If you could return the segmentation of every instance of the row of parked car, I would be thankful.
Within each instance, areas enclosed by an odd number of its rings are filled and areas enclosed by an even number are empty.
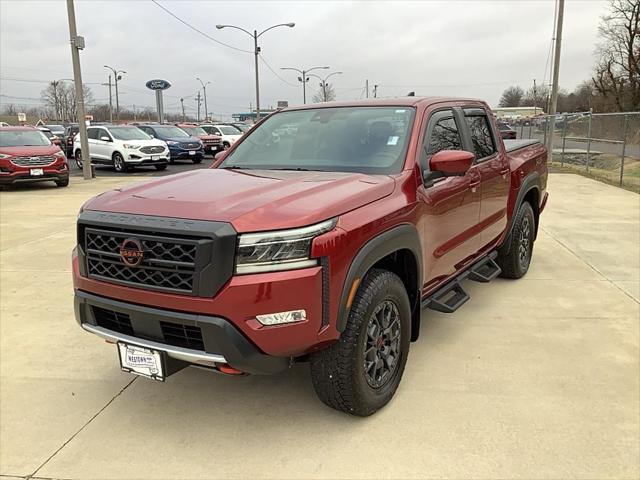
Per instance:
[[[118,172],[125,172],[139,166],[151,166],[164,171],[168,165],[180,160],[186,160],[197,164],[202,162],[206,153],[214,154],[231,147],[250,126],[242,124],[179,124],[137,123],[120,125],[110,124],[95,124],[87,127],[87,138],[92,163],[110,165]],[[80,169],[83,165],[83,153],[78,126],[73,124],[65,126],[59,125],[8,127],[0,127],[0,186],[18,182],[53,181],[59,186],[68,186],[69,170],[67,158],[73,158]]]

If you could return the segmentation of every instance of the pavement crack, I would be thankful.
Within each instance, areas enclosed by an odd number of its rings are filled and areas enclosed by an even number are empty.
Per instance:
[[[35,478],[37,473],[52,459],[68,444],[92,422],[96,418],[116,400],[127,388],[133,384],[137,377],[135,377],[130,381],[115,395],[79,429],[68,439],[54,452],[31,474],[23,478],[27,479],[27,480]]]
[[[538,227],[557,242],[569,252],[602,277],[608,282],[630,299],[634,302],[640,304],[640,302],[630,294],[623,289],[614,281],[608,277],[596,267],[583,258],[574,251],[567,245],[555,235],[541,225]]]

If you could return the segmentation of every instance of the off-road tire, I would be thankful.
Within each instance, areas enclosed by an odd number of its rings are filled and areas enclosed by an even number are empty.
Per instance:
[[[163,171],[167,169],[167,165],[165,164],[161,165],[155,165],[155,169],[158,171]]]
[[[527,272],[531,263],[535,231],[535,218],[533,210],[531,206],[528,202],[523,202],[516,212],[512,231],[506,241],[507,243],[500,248],[498,252],[498,257],[496,260],[502,271],[500,276],[512,279],[518,279],[524,276]]]
[[[56,180],[55,183],[57,187],[67,187],[69,184],[69,178],[65,178],[67,179],[60,180]]]
[[[384,406],[390,401],[398,387],[406,364],[410,343],[411,313],[409,299],[404,285],[398,276],[386,270],[373,269],[367,274],[359,287],[352,305],[346,327],[338,341],[329,347],[311,355],[311,375],[314,388],[320,400],[334,409],[358,416],[369,416]],[[394,369],[390,372],[386,382],[375,388],[370,385],[365,372],[365,358],[364,353],[368,338],[367,331],[377,306],[390,303],[396,306],[399,314],[400,335],[399,350]]]

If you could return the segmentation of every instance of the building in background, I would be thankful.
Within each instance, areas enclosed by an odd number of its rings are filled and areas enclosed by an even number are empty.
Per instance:
[[[500,118],[511,119],[534,117],[534,116],[545,115],[544,111],[541,107],[527,106],[523,106],[519,107],[496,107],[492,109],[496,117]]]

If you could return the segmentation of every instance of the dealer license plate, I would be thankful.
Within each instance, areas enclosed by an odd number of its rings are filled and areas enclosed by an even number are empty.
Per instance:
[[[195,155],[196,153],[196,151],[192,150],[190,152],[189,150],[189,155]]]
[[[30,175],[33,176],[42,176],[43,174],[44,173],[42,168],[32,168],[34,169],[30,169]]]
[[[160,381],[164,381],[163,359],[161,352],[151,349],[139,346],[118,342],[118,349],[121,368],[123,371],[143,376]]]

